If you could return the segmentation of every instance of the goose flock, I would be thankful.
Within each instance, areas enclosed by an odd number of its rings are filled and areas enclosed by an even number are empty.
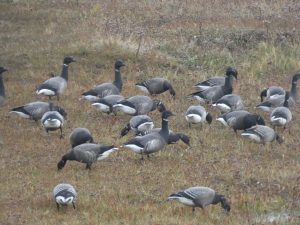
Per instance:
[[[114,65],[115,73],[115,80],[111,83],[102,83],[83,93],[80,99],[86,100],[96,109],[103,113],[116,115],[120,113],[130,115],[130,119],[120,132],[120,137],[124,137],[131,131],[136,135],[118,147],[110,144],[96,143],[90,131],[86,128],[81,127],[73,129],[69,136],[71,148],[61,157],[57,164],[57,169],[62,170],[68,161],[76,161],[85,164],[86,168],[90,170],[93,163],[97,161],[106,159],[110,154],[121,148],[126,148],[140,155],[142,159],[163,150],[169,144],[174,144],[180,140],[184,142],[187,146],[191,146],[189,136],[181,132],[176,132],[169,130],[169,118],[177,116],[171,110],[166,108],[162,101],[158,99],[151,99],[168,90],[173,99],[177,95],[170,81],[161,77],[151,78],[135,85],[147,95],[138,95],[125,97],[121,95],[123,84],[121,70],[126,64],[121,60],[116,60]],[[275,140],[282,144],[283,139],[277,127],[282,127],[281,132],[289,126],[292,120],[292,108],[296,105],[297,95],[297,82],[300,76],[297,72],[292,78],[291,90],[287,91],[278,86],[272,86],[260,92],[261,102],[255,108],[270,113],[268,121],[258,114],[246,110],[241,97],[233,93],[233,82],[239,77],[236,68],[228,67],[224,76],[212,77],[205,81],[201,81],[194,85],[195,91],[186,97],[191,97],[197,100],[199,104],[189,106],[183,116],[187,122],[189,127],[198,125],[202,126],[206,123],[210,124],[214,121],[212,114],[206,110],[206,105],[211,105],[210,111],[216,108],[221,114],[215,119],[224,126],[231,128],[237,134],[256,142],[264,144]],[[49,102],[36,101],[12,108],[9,112],[24,118],[39,121],[46,132],[60,130],[60,138],[64,137],[63,128],[67,113],[63,108],[53,103],[52,97],[56,96],[58,102],[67,87],[68,77],[68,68],[70,64],[77,61],[72,57],[67,55],[63,61],[63,65],[61,75],[50,78],[37,86],[36,94],[48,96]],[[227,198],[211,188],[202,186],[188,188],[172,194],[168,198],[168,200],[175,200],[193,208],[197,207],[204,208],[211,204],[215,205],[220,203],[222,208],[227,212],[231,210],[230,202]],[[63,205],[71,205],[75,208],[75,203],[77,196],[75,188],[70,184],[65,182],[57,185],[52,192],[58,209]],[[0,66],[0,107],[5,103],[5,90],[2,75],[9,70]],[[161,114],[161,128],[154,128],[154,121],[148,114],[156,109]]]

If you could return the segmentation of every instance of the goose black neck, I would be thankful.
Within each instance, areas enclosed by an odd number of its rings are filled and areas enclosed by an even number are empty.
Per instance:
[[[67,81],[68,81],[68,65],[67,64],[63,64],[63,66],[61,76],[63,78]]]
[[[169,133],[168,122],[168,118],[162,118],[162,128],[160,132],[162,137],[164,138],[167,143],[168,140]]]
[[[113,83],[119,90],[121,93],[122,89],[123,83],[122,81],[120,68],[115,68],[115,81]]]
[[[213,205],[220,203],[222,198],[222,195],[216,193],[214,198],[211,204],[215,204]]]
[[[4,86],[3,77],[1,73],[0,75],[0,96],[6,97],[5,96],[5,90]]]
[[[297,80],[293,80],[292,83],[290,94],[290,95],[296,102],[297,94]]]
[[[225,82],[224,87],[227,89],[232,89],[232,85],[234,77],[233,75],[227,75],[225,78]]]

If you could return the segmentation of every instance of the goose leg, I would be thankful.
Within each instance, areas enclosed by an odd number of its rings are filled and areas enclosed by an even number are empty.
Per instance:
[[[56,203],[57,209],[59,212],[59,205],[60,204]]]
[[[90,164],[86,164],[86,169],[92,170],[91,169],[91,165]]]
[[[76,203],[72,202],[73,208],[76,209],[75,204]]]
[[[60,133],[60,139],[64,138],[63,137],[62,131],[62,127],[60,125],[60,131],[61,135]]]

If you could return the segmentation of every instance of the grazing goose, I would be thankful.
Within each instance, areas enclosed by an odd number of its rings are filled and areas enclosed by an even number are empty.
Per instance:
[[[62,205],[70,205],[72,204],[74,209],[76,208],[75,206],[75,202],[77,195],[75,188],[71,185],[67,183],[61,183],[54,187],[53,192],[53,196],[57,206],[58,211],[61,204]]]
[[[240,134],[244,137],[246,137],[256,142],[265,144],[267,142],[271,142],[275,140],[279,143],[282,143],[283,141],[282,137],[281,137],[271,128],[267,126],[261,125],[255,125],[257,126],[252,126],[252,127],[247,129]]]
[[[115,63],[115,80],[111,83],[103,83],[94,87],[94,88],[82,94],[82,98],[89,101],[95,101],[106,96],[111,95],[118,95],[121,93],[123,84],[121,74],[121,70],[120,72],[121,67],[126,66],[122,60],[117,60]]]
[[[94,141],[92,136],[90,132],[87,128],[75,128],[71,133],[69,137],[70,141],[70,143],[72,147],[73,148],[81,144],[86,143],[93,143]]]
[[[241,110],[244,108],[241,97],[237,95],[231,94],[229,94],[222,97],[213,104],[214,107],[218,108],[221,112],[222,113],[224,113],[237,110]]]
[[[138,83],[136,83],[136,86],[141,90],[147,94],[153,95],[160,94],[164,92],[169,90],[170,93],[173,98],[175,98],[176,93],[171,84],[167,79],[161,78],[154,78]]]
[[[286,92],[285,96],[285,100],[283,106],[277,107],[271,112],[270,117],[270,121],[273,126],[282,126],[285,128],[288,123],[292,120],[292,114],[289,108],[288,107],[289,92]]]
[[[176,133],[171,130],[169,130],[169,135],[167,143],[170,144],[174,144],[178,142],[180,140],[190,147],[190,140],[189,136],[188,136],[183,133]],[[149,134],[150,133],[158,132],[162,129],[160,128],[154,128],[140,133],[138,134],[142,136]]]
[[[45,113],[44,114],[41,119],[41,123],[42,125],[45,129],[48,134],[48,131],[53,131],[59,129],[61,133],[60,138],[63,138],[62,129],[62,128],[64,124],[64,117],[58,112],[53,110],[53,103],[50,103],[50,110]]]
[[[15,113],[21,117],[24,118],[31,119],[36,121],[40,120],[45,113],[49,111],[50,111],[50,104],[47,102],[35,101],[37,102],[32,102],[22,106],[16,107],[12,109],[11,109],[10,113]],[[58,112],[64,117],[66,118],[67,114],[64,109],[58,106],[53,106],[53,110],[54,110]]]
[[[260,95],[261,99],[261,101],[262,103],[265,97],[265,100],[267,100],[271,99],[276,98],[282,95],[285,95],[285,91],[282,87],[278,86],[270,86],[270,87],[263,90]]]
[[[101,144],[89,143],[84,143],[73,148],[67,152],[57,164],[58,170],[62,169],[65,165],[68,160],[71,161],[76,161],[87,164],[86,165],[86,169],[91,169],[91,165],[98,160],[102,160],[108,157],[110,153],[111,153],[115,151],[119,149],[118,148],[114,148],[114,146],[109,146]]]
[[[233,77],[237,78],[237,70],[233,68],[228,68],[226,72],[225,83],[224,85],[218,86],[214,86],[210,88],[200,91],[188,95],[193,97],[201,102],[211,103],[215,103],[218,100],[225,95],[230,94],[231,94],[233,90],[232,85],[232,79]]]
[[[124,97],[120,95],[108,95],[92,103],[92,106],[96,107],[96,109],[102,112],[109,114],[113,112],[113,105],[114,105],[118,102],[124,100]]]
[[[226,75],[224,76],[220,76],[212,77],[207,80],[200,82],[194,86],[198,92],[199,91],[200,91],[208,89],[214,86],[221,86],[225,85],[225,80],[227,76],[228,73],[232,73],[232,69],[230,66],[226,71]],[[232,87],[233,84],[233,77],[231,77],[230,76],[229,81]],[[235,78],[237,79],[237,72]]]
[[[4,104],[5,100],[5,90],[2,74],[7,71],[9,71],[6,68],[2,67],[0,67],[0,106],[2,106]]]
[[[136,134],[150,130],[154,127],[154,123],[150,116],[144,115],[138,115],[132,117],[129,122],[121,131],[121,132],[120,136],[122,137],[126,135],[130,130],[133,130]]]
[[[59,100],[59,95],[63,93],[67,86],[68,78],[68,67],[70,63],[75,62],[76,62],[74,58],[70,56],[68,56],[64,58],[62,72],[60,76],[53,77],[47,80],[37,87],[36,93],[39,95],[41,94],[49,97],[50,100],[52,96],[57,96],[57,100]]]
[[[223,125],[231,127],[236,133],[237,131],[238,130],[244,130],[258,124],[259,125],[265,125],[264,119],[260,116],[256,114],[255,114],[242,110],[238,111],[234,111],[223,114],[216,119],[221,122]]]
[[[221,207],[227,212],[229,212],[231,208],[229,203],[227,199],[222,195],[219,194],[211,188],[199,186],[200,187],[191,187],[182,191],[172,194],[168,197],[168,200],[176,200],[184,204],[193,208],[193,212],[195,211],[195,207],[199,207],[203,209],[209,205],[211,204],[215,205],[216,204],[221,203]]]
[[[191,126],[191,124],[195,124],[199,123],[201,124],[205,122],[206,120],[210,125],[212,121],[212,117],[211,114],[206,111],[205,108],[199,105],[191,105],[187,110],[185,116],[185,118],[189,125],[190,128]]]
[[[143,115],[147,114],[152,111],[158,108],[161,103],[161,102],[157,100],[153,100],[149,97],[147,96],[137,95],[121,101],[116,103],[113,107],[114,110],[117,111],[121,111],[126,114],[133,115]]]
[[[167,110],[162,113],[162,129],[158,132],[151,133],[144,136],[138,136],[130,140],[124,144],[124,147],[128,148],[136,153],[141,154],[141,159],[143,159],[143,154],[147,155],[148,158],[150,154],[151,154],[163,149],[167,144],[169,135],[168,120],[169,117],[174,115],[173,113]]]
[[[274,109],[273,108],[281,106],[283,106],[285,100],[285,96],[284,94],[282,95],[277,95],[272,97],[257,105],[256,108],[260,109],[266,112],[269,112]],[[291,90],[290,91],[290,96],[288,100],[288,104],[289,108],[291,108],[295,106],[297,99],[297,82],[300,77],[300,73],[296,73],[292,78]]]

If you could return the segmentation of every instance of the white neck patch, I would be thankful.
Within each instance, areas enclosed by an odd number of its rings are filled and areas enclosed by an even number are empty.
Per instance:
[[[115,69],[115,72],[120,72],[120,70],[119,69]]]
[[[164,118],[163,119],[163,120],[168,122],[168,119]]]
[[[66,64],[64,64],[62,65],[68,67],[68,65]]]

